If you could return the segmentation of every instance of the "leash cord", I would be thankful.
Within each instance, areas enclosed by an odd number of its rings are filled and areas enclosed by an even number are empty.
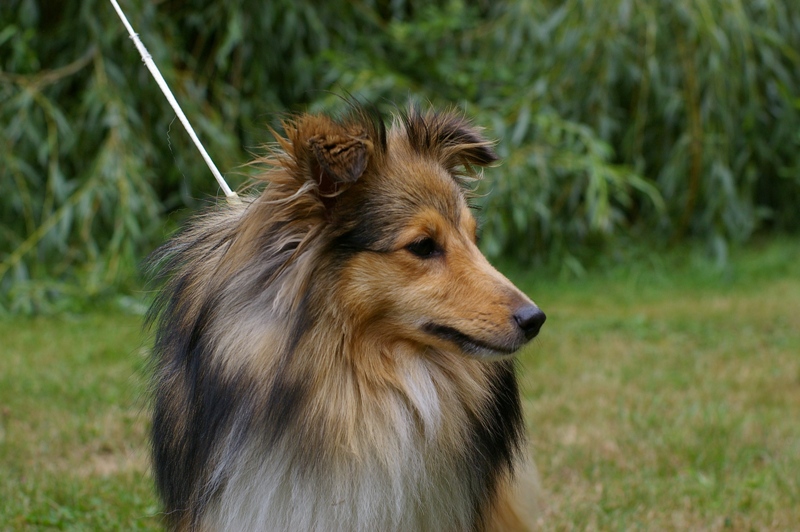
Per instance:
[[[150,54],[133,29],[116,0],[110,0],[123,23],[146,65],[169,103],[175,112],[205,161],[230,203],[239,203],[239,198],[236,192],[232,191],[215,165],[198,138],[191,125],[172,93]]]

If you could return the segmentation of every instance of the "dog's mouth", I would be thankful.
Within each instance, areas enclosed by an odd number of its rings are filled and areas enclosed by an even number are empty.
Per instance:
[[[514,354],[525,342],[525,340],[514,340],[508,343],[502,344],[491,343],[481,340],[475,338],[462,332],[455,328],[449,326],[433,323],[428,323],[423,326],[423,330],[427,333],[457,345],[463,352],[469,355],[481,358],[505,358]]]

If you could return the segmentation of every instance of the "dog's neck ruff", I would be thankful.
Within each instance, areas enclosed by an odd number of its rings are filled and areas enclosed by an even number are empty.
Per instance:
[[[217,473],[224,477],[202,520],[202,528],[211,530],[338,531],[344,532],[437,530],[457,532],[481,529],[480,516],[484,506],[491,504],[498,477],[511,474],[509,460],[487,451],[485,430],[496,431],[500,426],[486,427],[476,419],[461,424],[466,429],[450,435],[447,431],[459,430],[445,417],[452,416],[469,420],[472,415],[453,404],[446,375],[434,364],[418,359],[403,369],[401,381],[404,392],[387,390],[377,405],[361,405],[354,428],[357,447],[310,450],[294,431],[287,431],[279,442],[267,448],[261,439],[247,441],[243,449],[236,445],[225,447],[216,468]],[[346,406],[334,402],[328,404],[333,412]],[[512,431],[504,436],[515,439],[518,432]],[[507,445],[515,447],[519,442],[510,440]],[[508,366],[500,380],[507,379]]]

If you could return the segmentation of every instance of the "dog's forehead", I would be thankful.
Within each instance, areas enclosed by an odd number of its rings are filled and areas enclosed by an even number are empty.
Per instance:
[[[449,173],[433,160],[418,155],[401,157],[389,150],[390,156],[385,158],[386,164],[381,168],[376,168],[357,182],[340,204],[337,227],[344,233],[336,239],[336,245],[345,250],[391,251],[395,249],[402,228],[420,225],[420,220],[424,218],[431,227],[443,227],[462,228],[467,202],[460,187]]]
[[[380,186],[386,194],[396,201],[403,203],[410,209],[432,208],[451,221],[457,223],[466,204],[464,193],[461,187],[447,169],[437,160],[429,155],[416,152],[402,135],[390,135],[387,147],[386,163],[379,173]]]

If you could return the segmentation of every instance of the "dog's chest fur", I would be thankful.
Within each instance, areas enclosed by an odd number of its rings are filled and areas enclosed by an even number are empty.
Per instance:
[[[362,411],[363,423],[357,424],[359,449],[332,449],[329,456],[315,458],[302,455],[303,443],[288,436],[267,451],[260,443],[252,442],[241,452],[222,457],[217,468],[227,477],[205,516],[202,528],[210,530],[321,531],[468,531],[482,528],[477,521],[482,505],[487,504],[497,479],[487,472],[505,468],[487,462],[493,460],[505,461],[505,457],[491,457],[481,445],[481,435],[465,432],[457,436],[462,445],[454,449],[452,435],[447,440],[448,417],[469,418],[469,413],[452,411],[453,401],[442,401],[447,392],[439,388],[434,378],[421,378],[421,371],[408,375],[407,385],[414,399],[409,403],[407,394],[396,394],[394,398]]]
[[[339,472],[298,474],[291,466],[293,458],[291,449],[283,449],[267,460],[256,460],[257,452],[243,458],[236,468],[237,472],[227,485],[221,503],[210,509],[207,522],[210,530],[339,531],[390,531],[427,530],[456,531],[471,530],[474,510],[464,502],[470,499],[462,494],[466,483],[459,471],[425,467],[432,459],[416,450],[398,458],[397,471],[390,471],[374,457],[357,457],[338,466]]]

